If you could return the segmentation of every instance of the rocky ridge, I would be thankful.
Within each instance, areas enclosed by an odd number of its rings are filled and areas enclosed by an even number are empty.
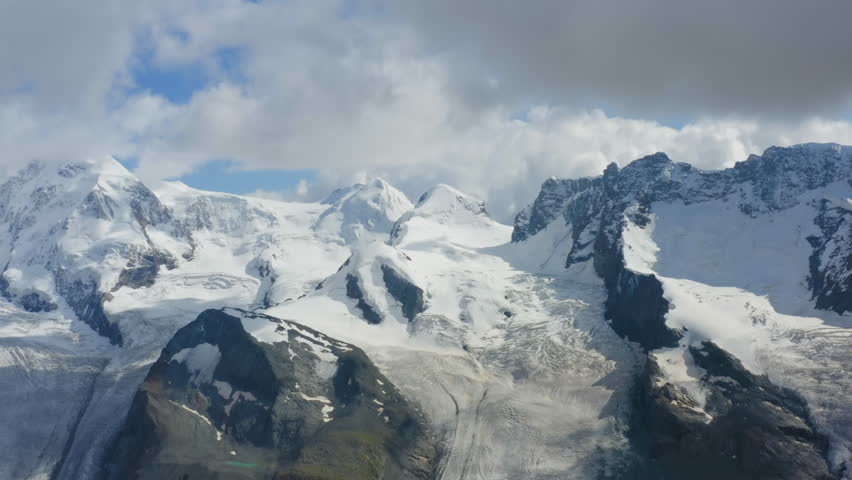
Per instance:
[[[570,240],[565,267],[591,262],[606,287],[605,315],[615,331],[650,352],[636,398],[636,443],[646,447],[650,478],[680,478],[687,474],[700,478],[836,478],[825,459],[828,453],[826,438],[814,428],[810,415],[800,397],[753,374],[728,353],[708,341],[699,346],[682,343],[686,330],[668,325],[666,318],[673,307],[660,279],[644,262],[627,258],[627,251],[635,248],[625,238],[627,230],[653,232],[655,204],[693,205],[714,201],[732,202],[743,216],[757,218],[803,205],[812,209],[813,222],[822,234],[807,237],[812,249],[809,272],[802,272],[803,284],[806,279],[815,307],[841,314],[850,310],[850,237],[848,200],[815,197],[809,193],[826,188],[852,188],[852,149],[835,145],[808,144],[787,148],[774,147],[722,171],[703,171],[683,163],[674,163],[662,152],[636,160],[623,168],[611,163],[600,177],[571,180],[548,179],[534,202],[516,217],[512,240],[521,243],[561,221],[565,224]],[[683,352],[672,363],[696,371],[690,372],[692,391],[686,391],[671,382],[671,371],[664,375],[656,358],[662,352]]]

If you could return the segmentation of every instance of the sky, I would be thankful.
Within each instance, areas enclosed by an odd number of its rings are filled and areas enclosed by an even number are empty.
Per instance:
[[[50,2],[42,0],[0,0],[0,177],[34,159],[61,162],[110,156],[120,159],[143,180],[179,179],[197,188],[311,201],[338,187],[379,175],[414,198],[435,183],[447,183],[486,200],[493,215],[507,221],[535,196],[544,178],[596,175],[611,161],[621,165],[658,150],[702,168],[723,168],[772,146],[814,141],[852,144],[852,16],[852,2],[833,0],[769,0],[700,2],[679,0],[541,0],[534,2],[497,0],[195,0],[187,2],[152,0]]]

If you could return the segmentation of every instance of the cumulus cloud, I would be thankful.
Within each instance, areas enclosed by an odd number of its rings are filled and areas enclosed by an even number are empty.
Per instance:
[[[82,3],[49,9],[37,2],[11,1],[0,20],[0,170],[34,158],[70,160],[104,155],[139,158],[137,173],[145,181],[180,176],[211,160],[232,160],[245,169],[317,169],[317,178],[288,192],[257,195],[306,199],[320,198],[328,189],[368,176],[381,175],[415,198],[432,183],[445,182],[486,199],[496,217],[505,220],[532,199],[545,177],[595,175],[610,161],[622,163],[659,150],[707,169],[728,165],[771,145],[815,141],[852,142],[852,125],[834,112],[847,108],[852,81],[850,62],[844,62],[852,30],[840,25],[845,3],[828,15],[822,5],[762,0],[743,6],[726,0],[688,9],[674,0],[643,2],[542,1],[530,4],[502,1],[446,2],[299,0],[173,2],[146,0],[100,8]],[[135,69],[200,67],[207,81],[185,102],[176,103],[134,81]],[[673,129],[653,119],[688,118],[684,125]],[[222,51],[237,52],[237,65],[222,65]]]

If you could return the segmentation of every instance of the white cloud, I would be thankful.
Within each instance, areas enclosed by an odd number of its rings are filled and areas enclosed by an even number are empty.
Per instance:
[[[296,194],[300,197],[304,197],[308,194],[309,188],[309,183],[304,179],[300,179],[296,187]]]
[[[414,198],[433,183],[445,182],[488,200],[492,213],[504,220],[534,197],[542,180],[550,176],[597,175],[611,160],[622,164],[646,154],[665,150],[672,158],[710,169],[731,164],[772,145],[821,140],[852,144],[852,125],[846,121],[807,116],[792,118],[703,117],[681,128],[671,128],[647,119],[609,116],[599,110],[560,106],[558,95],[547,105],[518,114],[514,96],[494,99],[474,81],[466,88],[459,62],[423,39],[422,26],[395,24],[378,15],[340,14],[346,3],[341,0],[240,1],[170,2],[151,0],[91,13],[97,8],[48,12],[16,3],[20,23],[37,25],[35,33],[22,32],[21,24],[0,33],[0,134],[0,166],[9,169],[33,157],[70,160],[111,154],[140,157],[139,175],[146,180],[178,176],[212,159],[235,159],[245,168],[318,169],[318,180],[299,184],[286,198],[319,198],[329,188],[370,175],[382,175]],[[152,48],[154,63],[163,66],[203,65],[213,81],[181,106],[148,92],[121,97],[140,48]],[[238,75],[222,70],[214,54],[224,47],[237,47],[242,55]],[[75,25],[52,26],[55,21],[41,16],[63,14]],[[17,51],[8,46],[15,31],[23,35]],[[485,83],[496,87],[506,80],[497,75]],[[4,14],[0,26],[12,26]],[[48,46],[61,47],[55,54]]]

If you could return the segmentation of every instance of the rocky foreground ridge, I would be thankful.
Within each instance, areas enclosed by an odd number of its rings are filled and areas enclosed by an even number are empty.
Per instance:
[[[105,461],[105,479],[217,478],[334,479],[429,479],[437,458],[436,444],[426,418],[413,407],[357,347],[338,341],[296,323],[243,311],[227,309],[207,311],[176,333],[150,371],[134,399],[124,427]]]

